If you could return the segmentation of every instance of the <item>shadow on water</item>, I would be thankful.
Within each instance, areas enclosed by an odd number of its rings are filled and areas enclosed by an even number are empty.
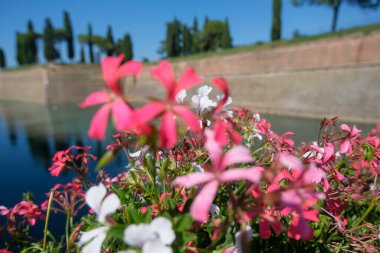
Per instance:
[[[92,140],[87,137],[87,130],[96,108],[82,110],[72,106],[59,107],[9,102],[0,102],[0,205],[12,206],[21,200],[23,192],[31,191],[34,195],[37,203],[39,204],[46,200],[46,194],[56,183],[66,183],[73,178],[73,173],[67,173],[59,177],[52,177],[47,169],[52,165],[51,159],[56,151],[64,150],[73,145],[92,146],[92,153],[99,157],[104,153],[106,145],[111,143],[111,138],[101,142]],[[286,117],[280,116],[263,115],[272,125],[272,129],[280,135],[288,131],[293,131],[298,135],[294,138],[298,146],[301,140],[312,141],[316,139],[319,129],[319,120]],[[125,170],[126,158],[121,157],[112,163],[106,170],[112,176]],[[64,228],[64,216],[54,215],[50,227],[55,235],[63,234]],[[375,125],[357,124],[366,133]],[[107,136],[111,136],[113,130],[109,127]],[[94,170],[94,163],[90,165],[90,170]],[[4,217],[0,217],[0,222],[4,222]]]

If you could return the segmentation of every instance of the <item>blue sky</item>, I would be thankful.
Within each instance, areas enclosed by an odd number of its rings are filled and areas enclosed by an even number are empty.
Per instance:
[[[249,44],[259,41],[268,41],[271,28],[272,0],[194,0],[190,1],[180,0],[122,0],[118,1],[114,0],[101,1],[89,0],[66,0],[62,1],[44,0],[0,0],[0,47],[5,49],[7,65],[12,67],[16,65],[15,46],[15,31],[25,32],[27,20],[32,19],[36,31],[42,32],[44,27],[44,21],[48,16],[56,28],[63,27],[63,10],[69,11],[75,36],[81,33],[86,33],[88,23],[92,23],[94,34],[105,35],[108,24],[112,26],[115,39],[121,38],[127,31],[131,34],[133,43],[135,59],[140,60],[145,57],[153,60],[158,58],[157,50],[165,34],[165,24],[175,17],[185,24],[192,25],[194,16],[198,18],[198,22],[201,26],[206,15],[211,19],[223,19],[228,16],[234,45]],[[291,5],[291,0],[283,0],[283,26],[282,30],[284,38],[290,38],[296,29],[303,34],[314,34],[329,31],[331,24],[332,11],[328,8],[323,6],[306,6],[297,8]],[[345,4],[341,10],[338,22],[338,29],[372,23],[380,23],[380,9],[375,11],[362,9]],[[79,55],[79,44],[75,43],[76,59]],[[42,43],[40,43],[40,61],[44,62],[42,55]],[[65,46],[61,45],[60,49],[66,57]]]

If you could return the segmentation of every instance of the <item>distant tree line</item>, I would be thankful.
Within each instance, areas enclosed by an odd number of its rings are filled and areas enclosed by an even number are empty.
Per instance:
[[[221,49],[227,49],[232,47],[232,39],[230,31],[228,19],[227,18],[223,21],[215,20],[210,20],[206,17],[201,31],[198,27],[198,22],[196,18],[194,19],[192,28],[184,24],[175,18],[173,21],[166,24],[166,37],[161,43],[161,47],[158,52],[165,57],[175,57],[185,55],[189,55],[204,52],[215,51]]]
[[[67,56],[72,62],[75,57],[74,36],[70,18],[68,12],[63,12],[64,20],[64,27],[60,29],[55,28],[49,18],[46,18],[43,33],[39,33],[35,32],[32,21],[28,21],[27,26],[27,33],[16,32],[16,57],[19,65],[32,64],[38,63],[38,41],[43,41],[43,50],[46,61],[50,62],[59,59],[63,62],[61,53],[58,46],[63,43],[67,45]],[[81,45],[80,54],[80,63],[86,63],[85,56],[84,45],[87,44],[89,53],[89,63],[95,63],[95,60],[93,47],[96,46],[102,51],[100,52],[109,56],[124,53],[126,60],[131,60],[133,57],[132,41],[130,36],[128,33],[121,39],[114,41],[111,27],[109,26],[105,37],[98,35],[93,35],[91,25],[88,25],[88,34],[80,34],[78,38]],[[0,49],[0,67],[5,64],[4,52]],[[97,62],[101,61],[99,58]]]

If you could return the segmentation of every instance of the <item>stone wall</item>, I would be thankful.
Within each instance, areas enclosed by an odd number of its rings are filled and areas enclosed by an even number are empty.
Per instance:
[[[297,45],[267,49],[201,59],[176,62],[173,65],[177,75],[189,66],[193,66],[200,75],[204,76],[207,84],[215,76],[221,75],[229,80],[231,92],[233,96],[235,105],[247,106],[263,112],[300,116],[315,117],[333,116],[338,115],[343,118],[364,121],[380,121],[380,53],[380,32],[366,36],[360,35],[353,35],[341,38],[329,39]],[[0,100],[7,100],[31,102],[47,104],[76,103],[82,101],[89,93],[102,87],[104,82],[101,75],[100,66],[76,65],[65,66],[50,65],[26,70],[0,73]],[[127,79],[126,92],[132,101],[142,101],[145,96],[164,98],[165,92],[161,85],[151,78],[148,66],[134,84]]]

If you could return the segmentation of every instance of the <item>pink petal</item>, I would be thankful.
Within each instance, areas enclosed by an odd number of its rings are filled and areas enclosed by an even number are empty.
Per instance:
[[[306,240],[311,240],[313,237],[313,231],[309,224],[308,223],[304,218],[297,215],[293,215],[293,218],[288,231],[288,236],[296,240],[301,240],[299,239]]]
[[[86,97],[85,101],[80,104],[79,103],[79,107],[84,108],[90,106],[96,105],[98,104],[105,103],[111,100],[111,99],[107,92],[103,91],[98,91],[92,93]]]
[[[222,120],[218,119],[214,124],[213,127],[215,134],[215,140],[218,141],[221,146],[228,144],[229,140],[227,134],[227,123]]]
[[[89,137],[96,139],[102,140],[104,139],[108,121],[108,116],[110,112],[111,108],[111,106],[108,102],[107,104],[103,105],[95,114],[91,121],[90,128],[88,132]]]
[[[180,77],[177,82],[177,87],[176,85],[175,91],[173,95],[174,96],[180,91],[184,89],[185,90],[194,86],[202,82],[204,80],[196,74],[193,68],[187,68]]]
[[[231,169],[226,171],[221,174],[221,180],[224,182],[229,182],[234,181],[245,180],[249,181],[253,183],[259,183],[261,178],[261,172],[264,170],[260,167],[253,167],[249,169]]]
[[[213,173],[205,172],[207,173],[202,173],[198,172],[200,173],[194,173],[187,175],[177,177],[173,182],[174,185],[181,185],[185,187],[185,188],[189,188],[194,186],[196,185],[203,184],[215,178],[214,174]]]
[[[351,131],[350,127],[346,124],[342,124],[340,127],[340,129],[345,131],[349,133],[351,133]]]
[[[198,118],[186,107],[182,106],[175,106],[174,108],[173,106],[173,111],[183,119],[183,120],[190,129],[192,131],[197,133],[201,132],[201,128],[200,127]]]
[[[243,139],[242,136],[229,125],[227,125],[227,130],[231,138],[233,143],[235,144],[239,144],[241,143]]]
[[[314,164],[311,164],[309,168],[304,172],[303,177],[304,182],[309,184],[313,183],[317,184],[321,182],[324,177],[326,176],[325,172],[321,169],[317,168]]]
[[[209,217],[209,211],[217,191],[219,183],[215,180],[212,181],[207,183],[197,195],[192,203],[190,210],[192,216],[196,221],[203,222],[207,221]]]
[[[176,123],[174,119],[174,115],[172,112],[168,111],[162,117],[162,121],[160,131],[160,136],[161,146],[165,149],[169,149],[173,147],[176,144],[177,140],[177,134]]]
[[[228,151],[224,156],[222,162],[222,168],[226,168],[234,164],[241,163],[248,163],[253,161],[253,159],[248,148],[238,145],[240,146],[236,146]]]
[[[133,111],[129,105],[122,99],[121,98],[117,98],[112,104],[112,112],[115,122],[115,127],[117,131],[122,131],[129,128],[130,127],[132,127],[133,117]]]
[[[147,123],[153,119],[158,115],[165,110],[165,106],[163,103],[159,102],[152,102],[140,108],[134,110],[134,117],[136,122],[135,125],[139,125],[142,124]]]
[[[347,140],[346,139],[340,147],[340,153],[344,154],[349,152],[351,144],[349,144],[351,143]]]
[[[363,131],[359,130],[354,124],[351,134],[354,136],[358,135],[358,134]]]
[[[159,65],[160,66],[155,67],[151,69],[151,74],[164,85],[168,92],[169,94],[171,90],[174,89],[174,81],[175,83],[173,71],[171,64],[167,61],[161,61]]]
[[[221,111],[223,108],[228,99],[229,95],[228,83],[227,80],[221,77],[217,77],[212,80],[212,83],[216,86],[221,89],[224,95],[223,99],[218,105],[215,110],[217,112]]]
[[[303,212],[303,216],[304,218],[315,222],[319,222],[320,221],[318,215],[319,215],[319,211],[317,210],[308,210]]]
[[[211,160],[216,170],[222,170],[221,164],[222,152],[222,148],[219,143],[215,139],[215,132],[208,128],[204,130],[206,131],[205,132],[206,140],[205,147],[209,154]]]
[[[292,155],[289,155],[282,153],[278,156],[279,161],[286,167],[292,168],[291,169],[295,178],[297,178],[302,174],[303,168],[301,161],[296,157]]]
[[[109,88],[116,94],[119,95],[121,94],[121,91],[119,83],[119,77],[117,73],[120,65],[123,60],[124,57],[125,56],[121,55],[117,57],[105,57],[102,62],[101,66],[103,74],[104,79]]]
[[[262,239],[266,239],[270,238],[271,234],[271,232],[270,228],[269,223],[266,219],[262,218],[260,218],[259,231],[260,236]]]
[[[143,66],[140,62],[136,61],[129,61],[123,64],[122,64],[118,70],[118,78],[120,78],[124,76],[134,76],[139,75],[143,68]]]

